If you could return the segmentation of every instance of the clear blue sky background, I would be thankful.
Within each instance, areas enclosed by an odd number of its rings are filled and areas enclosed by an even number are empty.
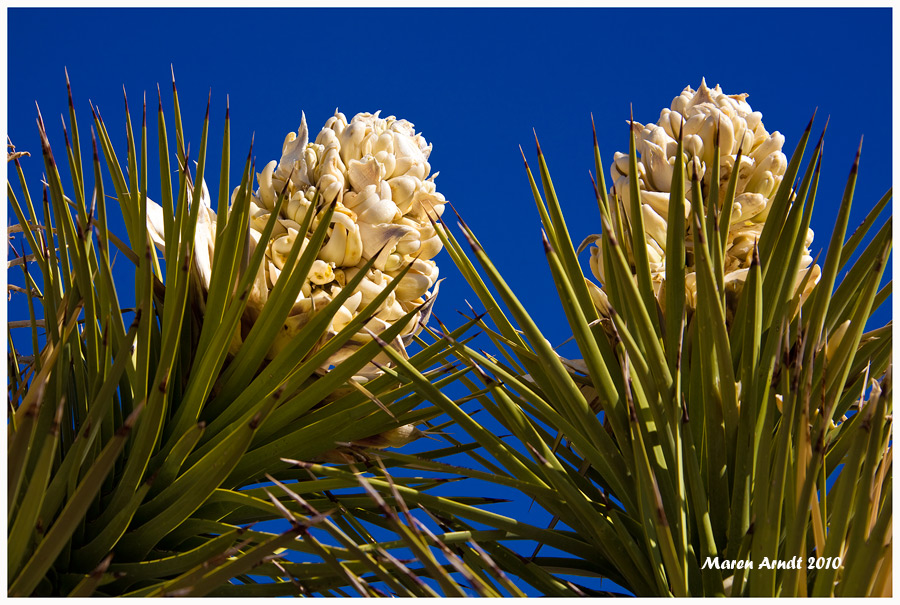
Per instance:
[[[813,219],[814,253],[827,245],[841,195],[861,135],[865,138],[851,231],[891,184],[891,14],[889,9],[445,9],[441,10],[359,9],[10,9],[8,13],[8,131],[17,148],[34,153],[23,164],[31,184],[38,189],[42,168],[34,102],[39,102],[55,148],[64,149],[58,115],[67,112],[64,67],[68,67],[85,144],[89,146],[90,100],[101,109],[115,145],[124,150],[122,84],[127,88],[135,126],[139,128],[139,102],[146,90],[150,111],[156,111],[156,83],[162,87],[164,109],[171,110],[170,64],[174,64],[187,135],[197,146],[208,92],[212,89],[210,153],[218,158],[226,93],[231,99],[234,182],[253,132],[258,166],[279,158],[285,133],[297,129],[304,109],[313,137],[337,106],[350,118],[358,112],[379,110],[411,121],[434,146],[431,161],[439,189],[463,215],[554,345],[570,336],[543,256],[538,218],[517,147],[522,145],[531,163],[535,161],[532,127],[538,134],[576,243],[601,227],[587,172],[593,169],[590,117],[593,111],[606,169],[615,151],[627,151],[629,103],[638,122],[654,122],[686,85],[720,84],[728,94],[748,93],[751,106],[762,113],[767,129],[784,133],[788,156],[817,106],[816,136],[830,115],[819,194]],[[455,311],[475,299],[444,252],[437,259],[445,278],[436,310],[445,322],[458,326]],[[27,317],[24,301],[13,300],[10,318]],[[524,515],[528,502],[516,502],[505,513]],[[890,320],[889,303],[881,308],[878,325]],[[213,160],[208,182],[217,183],[218,160]],[[153,134],[148,149],[157,148]],[[149,175],[159,174],[154,162]]]

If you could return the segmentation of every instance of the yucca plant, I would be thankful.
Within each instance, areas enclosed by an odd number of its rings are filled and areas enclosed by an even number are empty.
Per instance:
[[[602,234],[585,242],[598,244],[590,261],[600,286],[584,276],[543,153],[537,148],[542,193],[525,163],[542,224],[546,257],[582,360],[561,358],[487,255],[492,247],[460,222],[470,255],[448,229],[440,232],[448,252],[480,300],[491,322],[475,317],[499,352],[493,356],[445,334],[458,360],[472,371],[463,379],[476,399],[512,436],[499,436],[459,409],[458,403],[429,385],[427,377],[386,346],[400,376],[423,390],[494,458],[485,479],[517,488],[554,516],[553,526],[543,530],[503,520],[493,526],[540,543],[519,577],[538,583],[537,568],[559,583],[558,573],[608,578],[637,596],[849,596],[890,594],[892,565],[891,325],[868,327],[872,312],[891,295],[891,282],[880,286],[892,243],[890,217],[875,231],[877,219],[892,198],[889,190],[849,239],[846,235],[860,155],[853,164],[822,267],[812,262],[808,227],[821,171],[821,140],[800,172],[812,120],[789,162],[780,151],[784,137],[766,132],[741,95],[730,97],[703,85],[696,91],[688,87],[655,126],[632,123],[629,153],[615,155],[613,189],[608,193],[595,132],[596,197]],[[550,581],[540,584],[552,594],[566,588]]]
[[[425,323],[437,270],[431,260],[441,244],[427,218],[437,219],[443,200],[428,177],[428,147],[407,122],[363,114],[349,122],[338,113],[315,142],[308,142],[304,124],[286,140],[283,158],[264,169],[254,192],[252,153],[230,198],[230,121],[226,108],[216,214],[206,191],[209,104],[193,166],[173,77],[174,154],[160,95],[157,127],[161,204],[148,200],[148,126],[145,100],[140,130],[135,133],[125,100],[127,147],[117,153],[98,109],[93,107],[92,156],[85,156],[70,87],[64,155],[52,150],[42,117],[37,116],[45,176],[41,196],[30,191],[22,153],[12,154],[22,197],[8,184],[8,197],[19,224],[9,232],[19,255],[9,265],[25,278],[12,295],[26,298],[29,318],[9,324],[8,519],[8,592],[10,596],[342,594],[341,587],[362,595],[379,594],[362,576],[367,575],[397,594],[434,594],[418,574],[433,578],[447,593],[461,594],[448,570],[495,576],[502,586],[510,583],[474,544],[442,565],[421,553],[419,566],[390,555],[391,548],[446,549],[444,535],[425,534],[412,520],[401,524],[394,512],[407,499],[447,481],[430,477],[391,477],[383,464],[367,482],[351,474],[323,479],[316,460],[370,464],[369,450],[404,444],[421,434],[414,426],[441,412],[390,373],[380,342],[392,342],[405,361],[439,386],[456,380],[467,371],[446,365],[447,342],[422,336],[418,352],[405,349]],[[397,541],[380,546],[361,522],[375,518]],[[111,231],[108,198],[117,200],[127,237]],[[447,498],[435,509],[491,502],[490,498]],[[58,159],[66,158],[72,191],[65,194]],[[30,329],[28,355],[11,331]],[[250,526],[271,519],[283,521],[275,533]],[[475,533],[451,537],[452,544],[480,538]],[[116,255],[128,268],[111,269]],[[423,461],[449,452],[421,453]],[[460,339],[474,321],[453,332]],[[323,544],[310,531],[321,525]],[[380,187],[374,201],[363,195]]]
[[[709,107],[730,108],[718,90],[675,103],[666,127],[633,128],[630,154],[616,156],[613,196],[607,194],[595,135],[601,234],[590,262],[599,286],[584,277],[539,147],[543,198],[528,170],[544,229],[548,261],[583,360],[559,357],[489,260],[473,232],[462,226],[487,282],[440,219],[441,197],[428,177],[427,145],[402,122],[364,114],[349,121],[338,113],[311,143],[304,123],[285,140],[282,159],[263,168],[253,191],[251,153],[229,204],[230,133],[227,111],[216,213],[204,186],[208,109],[193,173],[174,84],[175,154],[171,159],[161,101],[158,120],[161,204],[148,199],[147,125],[136,138],[127,117],[127,162],[120,166],[99,110],[94,112],[93,192],[90,207],[71,92],[66,149],[74,200],[66,196],[42,120],[39,124],[46,175],[40,214],[36,211],[18,155],[14,153],[23,200],[7,192],[27,246],[10,267],[21,267],[30,319],[9,325],[30,327],[32,355],[20,355],[10,331],[9,562],[10,595],[283,595],[522,596],[525,583],[543,595],[603,595],[565,579],[571,575],[605,576],[636,595],[880,594],[890,589],[890,325],[864,333],[867,318],[891,293],[879,285],[891,242],[889,220],[851,263],[890,197],[886,194],[851,238],[844,242],[855,180],[855,165],[822,270],[809,256],[808,226],[820,174],[820,146],[797,184],[808,128],[790,164],[748,107],[731,108],[731,128]],[[429,260],[443,244],[486,308],[493,326],[477,315],[455,330],[424,328],[437,269]],[[516,489],[556,517],[549,529],[485,510],[493,498],[428,493],[458,476]],[[419,435],[411,426],[443,413],[467,431],[475,440],[415,454],[379,449]],[[111,180],[127,231],[126,242],[108,228],[104,173]],[[112,246],[134,267],[134,304],[111,269]],[[479,402],[513,437],[500,436],[462,409],[467,402]],[[492,338],[499,355],[473,350],[467,330],[477,324]],[[768,569],[761,560],[792,561],[798,556],[804,568]],[[539,545],[529,559],[512,550],[511,539]],[[459,381],[472,393],[454,400],[450,385]],[[469,455],[476,469],[446,460],[455,454]],[[754,561],[755,569],[732,569],[725,561]],[[275,520],[285,532],[253,525]]]

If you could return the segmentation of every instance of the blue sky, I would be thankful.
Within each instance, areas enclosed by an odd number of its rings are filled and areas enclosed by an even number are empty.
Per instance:
[[[891,184],[891,19],[889,9],[483,9],[405,10],[167,9],[9,9],[9,133],[18,148],[38,152],[34,101],[40,103],[53,143],[63,145],[58,115],[67,112],[63,69],[67,66],[83,128],[90,123],[89,99],[101,109],[116,145],[124,145],[122,84],[127,88],[135,121],[144,90],[152,112],[159,82],[165,108],[171,109],[170,64],[174,65],[188,138],[198,139],[207,96],[212,88],[210,154],[218,156],[226,93],[231,101],[233,157],[243,157],[253,132],[258,166],[279,157],[284,134],[297,128],[303,109],[314,134],[337,107],[347,115],[378,110],[410,120],[434,146],[431,161],[438,187],[486,242],[489,253],[555,343],[568,336],[541,248],[539,224],[518,148],[521,144],[533,165],[536,160],[532,127],[537,132],[576,241],[601,229],[587,171],[592,170],[590,117],[593,113],[607,167],[615,151],[626,151],[629,103],[638,122],[653,122],[687,84],[696,88],[702,76],[731,94],[746,92],[770,131],[782,131],[789,155],[817,106],[816,135],[830,115],[817,208],[813,218],[814,252],[827,244],[837,207],[860,137],[865,136],[852,230]],[[438,257],[445,278],[437,311],[447,318],[465,306],[466,289],[445,254]],[[40,177],[37,158],[24,165],[32,180]]]
[[[139,126],[139,101],[145,90],[151,112],[156,108],[156,84],[161,84],[164,109],[171,110],[170,64],[174,65],[188,138],[198,143],[207,95],[212,88],[210,154],[218,158],[226,94],[230,95],[233,167],[237,171],[254,131],[257,166],[280,157],[283,136],[298,126],[302,109],[314,134],[337,107],[350,118],[358,112],[379,110],[412,121],[434,147],[430,160],[439,189],[462,214],[554,345],[570,336],[544,259],[538,218],[517,146],[522,145],[531,164],[536,163],[532,127],[537,132],[576,243],[601,228],[588,174],[593,168],[590,121],[593,112],[606,169],[615,151],[627,151],[629,103],[638,122],[653,122],[686,85],[720,84],[728,94],[749,93],[748,103],[761,113],[768,130],[783,132],[788,156],[817,106],[816,136],[830,115],[813,229],[813,253],[827,246],[841,194],[861,135],[865,137],[851,231],[892,184],[891,9],[448,9],[436,10],[364,9],[9,9],[8,14],[8,128],[13,144],[34,154],[22,164],[34,188],[42,175],[34,103],[39,102],[53,145],[63,148],[58,115],[67,112],[64,67],[68,67],[85,146],[90,115],[88,99],[101,109],[115,145],[125,148],[122,85],[127,89],[135,127]],[[445,252],[436,258],[445,277],[435,311],[447,324],[458,325],[456,310],[475,300]],[[28,315],[15,298],[8,311],[12,320]],[[879,325],[891,318],[888,304],[879,312]]]

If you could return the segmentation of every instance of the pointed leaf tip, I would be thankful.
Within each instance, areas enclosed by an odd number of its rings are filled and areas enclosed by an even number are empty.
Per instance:
[[[36,111],[37,109],[38,119],[39,125],[42,131],[44,131],[44,124],[41,112],[39,105],[37,101],[35,101]]]
[[[601,213],[602,232],[607,236],[610,243],[611,247],[615,248],[618,247],[618,242],[615,235],[615,232],[610,223],[605,216]]]
[[[697,158],[693,157],[691,159],[690,167],[692,186],[699,184],[698,171],[698,163]]]
[[[73,107],[73,100],[70,82],[69,75],[66,67],[64,67],[66,81],[68,100],[70,108]]]
[[[817,106],[814,110],[813,114],[805,130],[805,133],[808,134],[811,130],[812,125],[816,115],[818,108]]]
[[[70,144],[69,140],[64,116],[60,114],[61,121],[63,134],[64,136],[64,141],[67,148],[70,148]]]
[[[856,174],[858,171],[858,169],[863,141],[863,136],[861,135],[859,144],[852,169],[851,170],[851,174]]]
[[[545,230],[541,229],[542,242],[544,248],[545,254],[550,254],[554,251],[547,237]]]
[[[595,195],[595,197],[598,201],[601,200],[601,195],[598,186],[594,177],[592,171],[588,170],[589,175]]]
[[[540,158],[543,154],[542,153],[541,147],[536,133],[536,131],[533,127],[533,132],[535,140],[537,152],[537,153]]]
[[[823,146],[825,133],[825,129],[824,128],[820,135],[820,137],[816,145],[815,152],[816,153],[821,153]],[[827,122],[826,124],[826,129],[827,127]]]
[[[480,251],[484,252],[481,247],[470,234],[468,228],[460,217],[458,224],[465,238],[472,249],[477,252]]]
[[[458,220],[458,221],[462,222],[462,226],[467,229],[468,229],[468,227],[465,222],[462,218],[461,215],[455,207],[455,205],[451,202],[447,202],[447,203],[456,216]]]
[[[37,123],[38,125],[42,148],[44,153],[48,158],[51,164],[55,165],[49,141],[42,118],[41,119],[40,114]]]

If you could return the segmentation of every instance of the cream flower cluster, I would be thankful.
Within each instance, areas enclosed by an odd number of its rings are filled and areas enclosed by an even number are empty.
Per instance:
[[[431,221],[440,218],[446,200],[436,189],[428,158],[432,148],[408,121],[366,113],[357,114],[349,123],[344,115],[337,112],[325,125],[311,143],[304,114],[298,132],[286,135],[280,161],[270,161],[257,176],[258,188],[250,202],[250,226],[251,254],[257,245],[266,245],[265,259],[258,270],[245,313],[245,323],[255,321],[282,273],[293,268],[284,266],[297,239],[302,237],[301,254],[324,212],[326,202],[337,205],[324,242],[284,325],[266,354],[271,359],[280,352],[319,309],[324,308],[361,269],[368,260],[377,257],[361,283],[331,319],[326,336],[337,334],[408,265],[412,267],[361,331],[323,366],[324,370],[349,356],[354,350],[413,309],[421,310],[405,327],[395,344],[403,346],[420,330],[430,310],[425,294],[437,283],[438,268],[432,259],[443,247]],[[204,182],[195,240],[194,274],[204,294],[209,289],[216,220]],[[156,244],[164,249],[162,209],[148,200],[148,228]],[[286,195],[269,242],[259,241],[279,195],[286,186]],[[309,233],[300,233],[306,212],[316,212]],[[378,374],[371,364],[360,373],[363,377]],[[232,343],[232,350],[242,342],[239,332]]]
[[[436,284],[439,269],[432,259],[443,247],[431,221],[442,215],[445,199],[436,189],[428,158],[432,148],[408,121],[361,112],[348,122],[344,114],[336,113],[324,126],[313,143],[309,142],[305,114],[297,133],[289,133],[284,142],[281,160],[269,162],[257,176],[259,187],[251,202],[251,236],[257,244],[281,191],[287,186],[287,195],[266,250],[266,257],[257,280],[258,297],[262,299],[279,279],[296,238],[302,237],[306,246],[312,233],[298,233],[304,218],[318,196],[317,204],[336,203],[336,208],[328,234],[285,326],[268,353],[273,357],[307,321],[311,310],[323,308],[370,259],[377,257],[356,290],[333,317],[329,332],[338,333],[409,264],[413,265],[365,328],[377,335],[412,309],[422,306],[426,292]],[[418,317],[405,326],[402,336],[407,340],[421,329]],[[372,338],[364,331],[353,338],[357,344]],[[340,358],[352,353],[353,346],[345,349]],[[315,216],[312,229],[319,223]]]
[[[663,295],[666,267],[666,237],[669,201],[679,131],[683,129],[684,161],[687,168],[685,210],[688,305],[695,306],[696,277],[693,271],[693,243],[691,221],[691,173],[695,170],[705,201],[710,191],[715,138],[718,129],[720,155],[720,189],[724,191],[734,170],[739,171],[732,215],[729,221],[725,252],[726,282],[734,289],[744,282],[750,265],[754,244],[759,238],[776,192],[782,181],[787,165],[787,158],[783,152],[784,136],[778,132],[769,133],[763,125],[761,113],[753,111],[745,99],[748,95],[725,95],[719,86],[709,89],[704,80],[696,91],[688,87],[672,101],[671,108],[663,109],[656,124],[634,124],[642,215],[653,284],[658,296]],[[631,211],[629,161],[628,154],[616,153],[610,171],[612,180],[611,199],[619,198],[629,221]],[[808,230],[805,242],[806,248],[795,283],[797,288],[808,271],[813,271],[804,292],[805,297],[819,279],[819,266],[810,267],[813,259],[809,251],[814,232]],[[601,248],[595,245],[591,250],[590,266],[596,278],[604,282]],[[740,165],[735,167],[739,148],[741,152]]]

